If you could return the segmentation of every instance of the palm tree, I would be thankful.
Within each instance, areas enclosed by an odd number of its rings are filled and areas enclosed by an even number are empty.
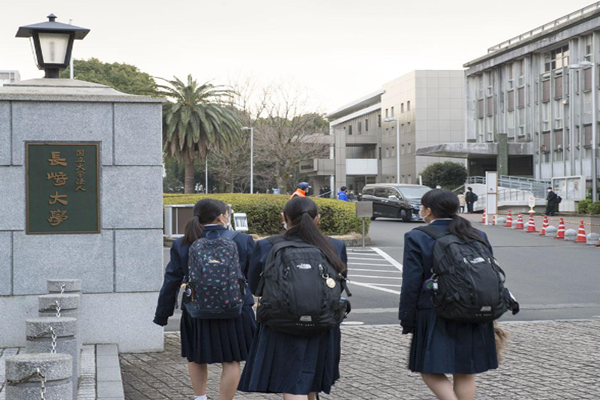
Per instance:
[[[207,83],[200,85],[189,74],[185,83],[176,77],[172,80],[160,79],[166,82],[171,86],[158,85],[159,93],[172,100],[163,106],[163,148],[166,155],[185,161],[184,193],[193,193],[194,183],[194,162],[197,158],[205,160],[208,155],[209,149],[220,150],[226,150],[229,145],[239,140],[242,124],[235,109],[225,103],[235,95],[233,91]]]

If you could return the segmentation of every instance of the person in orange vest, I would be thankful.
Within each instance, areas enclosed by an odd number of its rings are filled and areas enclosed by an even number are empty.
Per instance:
[[[308,191],[311,187],[307,182],[300,182],[297,186],[297,188],[295,192],[290,196],[290,200],[296,197],[307,197],[306,195]]]

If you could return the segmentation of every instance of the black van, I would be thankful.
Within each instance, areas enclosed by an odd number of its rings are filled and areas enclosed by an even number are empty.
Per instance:
[[[426,186],[407,184],[367,184],[362,191],[362,201],[373,201],[373,220],[379,217],[398,218],[405,222],[422,220],[419,214],[422,196],[432,188]]]

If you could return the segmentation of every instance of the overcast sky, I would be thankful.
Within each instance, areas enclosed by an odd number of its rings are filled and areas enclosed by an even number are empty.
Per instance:
[[[461,69],[464,63],[484,55],[489,47],[591,4],[591,0],[502,0],[418,0],[177,0],[163,1],[104,0],[98,1],[76,0],[6,0],[0,6],[0,69],[19,70],[23,80],[44,76],[34,65],[32,52],[28,40],[14,38],[19,26],[45,21],[48,14],[55,13],[60,21],[92,29],[86,40],[75,42],[74,58],[95,57],[105,62],[123,62],[132,64],[154,76],[168,78],[175,76],[183,78],[190,73],[199,80],[223,84],[251,76],[260,83],[289,81],[310,94],[312,108],[329,111],[380,88],[382,84],[415,69]]]

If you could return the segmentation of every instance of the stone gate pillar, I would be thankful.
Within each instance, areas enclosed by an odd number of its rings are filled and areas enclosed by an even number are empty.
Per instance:
[[[118,343],[120,351],[160,351],[163,345],[162,329],[152,323],[157,294],[162,280],[162,202],[161,99],[123,94],[104,85],[65,79],[35,79],[0,87],[0,203],[3,207],[0,216],[0,314],[12,324],[0,324],[0,347],[25,346],[25,319],[37,317],[37,295],[46,293],[46,279],[80,279],[82,283],[80,318],[83,343]]]

